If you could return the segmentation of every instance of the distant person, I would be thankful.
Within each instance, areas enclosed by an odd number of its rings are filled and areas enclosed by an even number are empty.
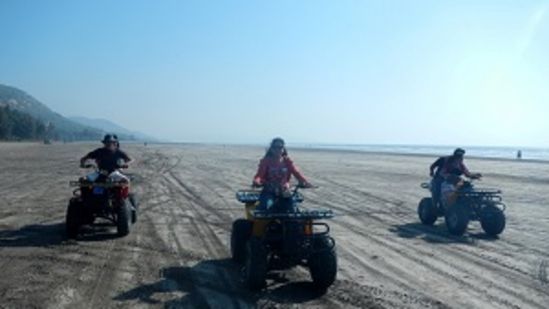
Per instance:
[[[465,153],[465,149],[457,148],[452,155],[438,158],[430,167],[430,176],[433,177],[431,184],[434,204],[437,204],[440,200],[440,192],[442,183],[451,175],[459,176],[464,175],[470,178],[480,178],[482,174],[471,174],[463,161]]]
[[[286,149],[284,140],[281,138],[275,138],[272,141],[265,155],[261,160],[256,174],[253,181],[253,186],[258,187],[263,187],[260,197],[260,205],[256,208],[259,210],[268,210],[273,206],[275,199],[279,199],[279,207],[286,211],[293,210],[294,204],[291,198],[290,185],[289,185],[292,175],[297,178],[302,185],[309,188],[312,186],[302,174],[290,158]]]
[[[518,150],[517,155],[517,159],[520,160],[522,159],[522,151],[520,150]]]
[[[94,160],[97,165],[99,170],[103,170],[110,173],[120,168],[121,165],[125,165],[129,164],[133,161],[124,151],[120,150],[120,144],[117,135],[113,134],[106,134],[101,142],[103,143],[104,147],[98,148],[84,156],[80,161],[81,166],[84,167],[87,160]]]

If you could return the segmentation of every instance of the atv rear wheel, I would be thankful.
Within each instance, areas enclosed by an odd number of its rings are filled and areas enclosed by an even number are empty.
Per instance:
[[[268,265],[267,255],[267,251],[265,247],[259,238],[253,237],[247,242],[247,247],[245,260],[246,260],[244,268],[244,281],[247,287],[251,290],[259,290],[263,288],[266,284],[266,277]]]
[[[325,237],[314,239],[313,247],[315,251],[309,258],[308,261],[309,269],[315,288],[321,291],[325,291],[330,286],[334,283],[337,275],[337,256],[333,242],[334,241]]]
[[[460,236],[464,234],[468,226],[470,219],[469,213],[468,209],[466,205],[459,203],[457,203],[446,209],[445,220],[449,232],[453,235]]]
[[[71,239],[75,239],[78,235],[81,224],[81,219],[80,217],[82,212],[81,210],[83,202],[72,199],[69,203],[67,208],[66,217],[66,232],[67,238]]]
[[[506,223],[506,219],[504,214],[502,210],[494,206],[488,206],[481,210],[480,219],[481,225],[486,234],[492,236],[496,236],[502,233],[505,227]]]
[[[246,245],[251,235],[253,223],[251,221],[244,219],[238,219],[233,222],[231,236],[231,253],[233,261],[239,264],[244,263],[246,254]]]
[[[132,212],[130,203],[127,200],[123,200],[117,209],[117,232],[118,236],[122,237],[128,235],[130,231],[131,222],[132,218]]]
[[[437,219],[438,218],[437,214],[437,210],[433,202],[433,198],[423,198],[420,202],[417,209],[418,215],[422,224],[427,225],[433,225]]]

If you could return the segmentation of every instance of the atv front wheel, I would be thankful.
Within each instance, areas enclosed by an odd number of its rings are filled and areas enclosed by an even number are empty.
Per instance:
[[[496,236],[502,233],[505,227],[506,223],[506,219],[503,211],[495,206],[488,206],[481,211],[480,218],[481,225],[486,234],[492,236]]]
[[[265,247],[259,238],[253,237],[248,241],[247,246],[244,270],[244,281],[246,285],[249,289],[254,291],[262,289],[266,283],[266,277],[268,265],[267,255],[267,251]]]
[[[437,219],[438,218],[437,214],[437,210],[433,202],[433,198],[423,198],[420,202],[417,209],[418,215],[422,224],[427,225],[433,225]]]
[[[233,261],[241,265],[245,260],[246,252],[246,245],[251,235],[253,223],[251,221],[244,219],[238,219],[233,222],[231,236],[231,253]]]
[[[122,237],[128,235],[130,231],[130,229],[132,218],[132,212],[130,203],[127,200],[123,200],[117,209],[117,232],[118,236]]]
[[[66,217],[66,230],[67,238],[71,239],[75,239],[78,235],[81,224],[82,206],[83,203],[80,201],[72,199],[69,203],[67,208]]]
[[[450,234],[458,236],[462,236],[465,232],[469,223],[470,218],[469,216],[469,212],[466,206],[459,203],[457,203],[446,209],[445,220],[448,230]]]
[[[135,224],[137,222],[138,210],[138,201],[135,195],[136,194],[130,193],[129,196],[129,200],[131,204],[132,208],[131,213],[131,219],[132,224]]]
[[[337,275],[337,257],[333,241],[325,237],[314,239],[313,247],[315,251],[309,258],[308,261],[309,269],[315,288],[321,291],[325,291],[330,286],[334,283]]]

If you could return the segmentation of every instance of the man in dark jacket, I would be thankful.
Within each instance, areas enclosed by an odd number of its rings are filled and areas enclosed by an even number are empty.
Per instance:
[[[87,160],[95,160],[99,170],[103,170],[109,173],[111,173],[122,166],[122,165],[126,165],[132,162],[132,160],[124,151],[120,150],[120,146],[117,135],[113,134],[106,134],[102,141],[104,147],[95,150],[89,153],[80,160],[81,166],[84,166]]]
[[[470,173],[465,165],[464,166],[463,159],[466,151],[458,147],[451,156],[446,156],[438,158],[430,167],[430,175],[432,178],[431,184],[433,199],[433,201],[437,206],[440,201],[440,195],[441,185],[449,175],[459,175],[464,174],[468,177],[475,176]]]

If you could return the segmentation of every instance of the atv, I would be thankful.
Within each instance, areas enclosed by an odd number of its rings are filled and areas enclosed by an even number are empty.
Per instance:
[[[420,202],[418,208],[418,214],[421,222],[426,225],[433,225],[439,217],[444,217],[449,232],[454,235],[460,236],[464,234],[470,221],[480,221],[482,227],[486,234],[492,236],[496,236],[502,233],[505,227],[506,219],[504,213],[506,206],[502,201],[502,194],[501,190],[493,189],[479,189],[474,186],[472,180],[469,181],[461,180],[456,187],[456,191],[452,193],[448,199],[444,201],[442,196],[440,201],[435,201],[433,197],[423,198]],[[423,183],[420,187],[433,191],[430,183]]]
[[[66,215],[66,232],[69,239],[76,239],[82,226],[87,225],[92,225],[98,217],[108,220],[117,227],[117,234],[122,237],[128,235],[132,224],[136,223],[137,219],[137,202],[135,197],[130,191],[130,177],[123,174],[118,170],[110,173],[106,171],[99,170],[95,165],[87,165],[83,168],[92,168],[96,171],[81,178],[77,181],[71,181],[70,185],[77,188],[73,191],[73,195],[68,205]],[[120,166],[120,168],[125,168],[128,166]]]
[[[258,290],[265,287],[267,273],[271,271],[282,271],[298,266],[307,267],[311,275],[314,287],[321,291],[325,291],[335,281],[337,273],[337,258],[334,239],[330,235],[330,229],[327,224],[316,220],[329,219],[333,217],[333,212],[329,210],[299,210],[297,205],[303,202],[304,198],[298,191],[304,186],[298,185],[291,191],[291,199],[296,207],[286,211],[276,211],[280,198],[269,211],[255,210],[259,203],[260,190],[241,190],[236,193],[237,200],[245,204],[247,218],[234,221],[231,236],[231,249],[232,259],[243,267],[244,282],[249,289]]]

